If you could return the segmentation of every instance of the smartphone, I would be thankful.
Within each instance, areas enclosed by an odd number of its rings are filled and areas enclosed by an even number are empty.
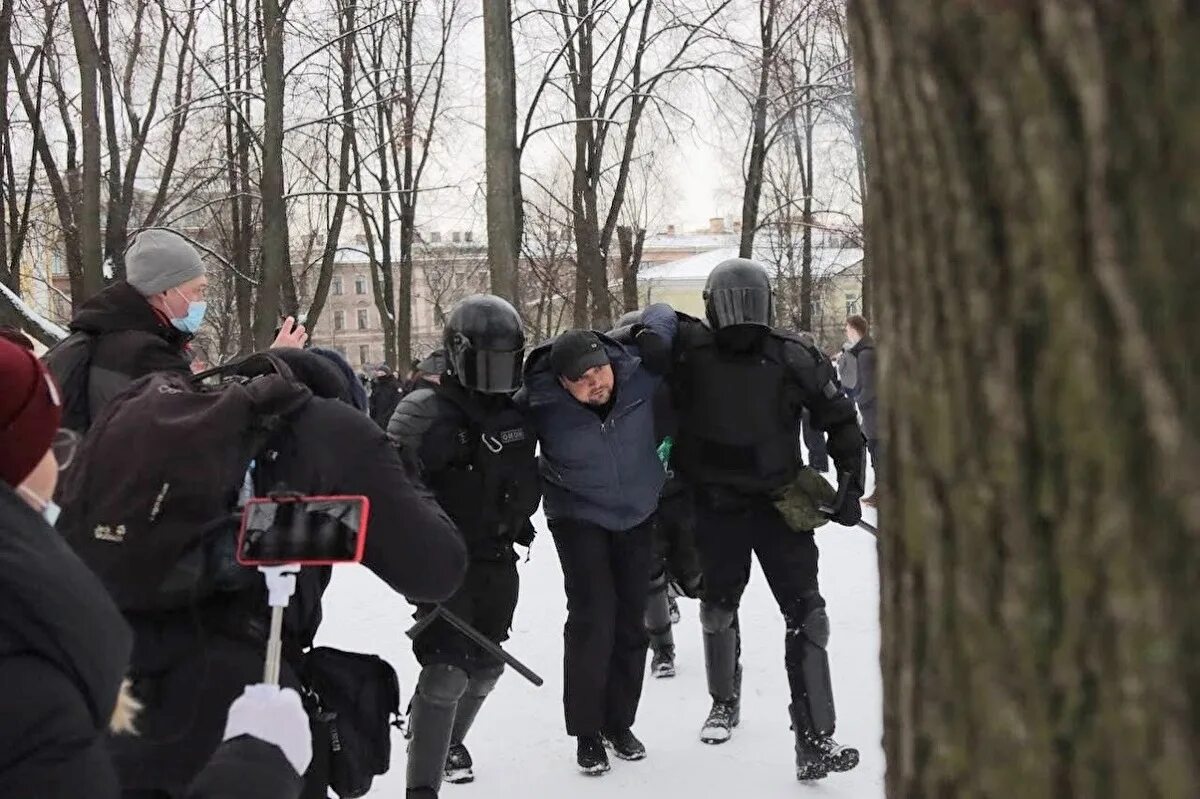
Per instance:
[[[237,549],[237,563],[248,566],[294,564],[314,566],[361,562],[363,556],[368,527],[370,504],[367,496],[300,496],[296,497],[256,498],[249,500],[244,507]]]

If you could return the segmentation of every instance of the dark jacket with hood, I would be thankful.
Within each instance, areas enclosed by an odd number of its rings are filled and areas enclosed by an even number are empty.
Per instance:
[[[126,282],[120,280],[85,302],[70,324],[70,332],[90,335],[92,345],[90,367],[85,380],[65,380],[59,362],[62,347],[53,348],[44,359],[62,387],[65,406],[75,406],[77,399],[72,393],[85,391],[90,418],[94,419],[108,402],[135,380],[160,370],[187,374],[191,368],[186,346],[191,336],[174,327],[164,315],[152,307],[142,295]]]
[[[0,686],[0,796],[36,799],[116,799],[120,796],[117,774],[105,744],[109,723],[130,658],[133,635],[100,582],[41,517],[7,486],[0,484]],[[221,746],[187,794],[188,799],[291,799],[299,794],[301,780],[278,747],[242,736]],[[229,703],[218,709],[223,719]]]
[[[393,374],[386,374],[373,379],[369,402],[369,414],[380,428],[386,430],[394,412],[404,392],[400,382]]]
[[[450,596],[458,589],[467,565],[466,548],[454,525],[427,491],[410,478],[383,431],[349,404],[349,389],[334,366],[317,355],[300,350],[276,350],[315,395],[268,447],[262,481],[311,495],[366,495],[370,501],[370,526],[363,563],[394,590],[414,601],[437,602]],[[265,590],[257,579],[243,591],[210,598],[201,606],[158,617],[130,617],[136,635],[132,663],[135,693],[146,705],[139,737],[114,739],[114,750],[125,788],[178,791],[191,781],[220,741],[224,725],[223,710],[247,685],[261,681],[264,648],[269,620]],[[311,645],[322,619],[321,597],[331,577],[331,568],[305,567],[298,576],[296,593],[285,614],[282,684],[298,687],[297,653]]]
[[[525,370],[525,386],[516,398],[527,411],[541,444],[540,470],[543,480],[545,513],[550,521],[560,518],[585,521],[613,531],[632,529],[654,514],[666,475],[657,454],[658,441],[655,432],[654,398],[663,378],[645,367],[635,348],[627,348],[606,335],[598,334],[606,349],[615,375],[615,393],[611,412],[602,420],[592,409],[575,400],[561,384],[549,361],[551,343],[545,343],[530,353]],[[674,340],[678,324],[673,310],[662,304],[648,307],[643,315],[643,326],[668,343]]]

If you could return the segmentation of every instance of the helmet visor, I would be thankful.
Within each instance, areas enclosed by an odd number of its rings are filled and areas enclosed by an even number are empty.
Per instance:
[[[771,291],[761,288],[728,288],[711,290],[708,296],[708,314],[710,320],[717,329],[739,325],[753,325],[769,327],[771,323]]]
[[[456,359],[457,378],[463,386],[480,392],[505,394],[514,392],[520,388],[524,355],[524,349],[507,351],[477,350],[468,347],[463,349]]]

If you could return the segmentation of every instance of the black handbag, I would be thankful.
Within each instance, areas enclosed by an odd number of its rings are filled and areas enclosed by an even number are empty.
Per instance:
[[[389,771],[391,755],[391,729],[400,727],[400,693],[398,676],[390,664],[376,656],[343,651],[327,647],[317,647],[304,654],[302,679],[317,722],[325,727],[329,744],[329,786],[342,799],[357,799],[369,791],[374,778]]]

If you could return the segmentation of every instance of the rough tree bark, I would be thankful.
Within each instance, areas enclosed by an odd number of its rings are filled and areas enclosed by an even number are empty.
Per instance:
[[[888,796],[895,797],[1192,797],[1200,784],[1200,546],[1200,364],[1190,343],[1200,341],[1198,246],[1200,187],[1200,11],[1190,4],[1158,0],[1129,3],[966,3],[949,0],[854,0],[851,19],[870,175],[867,229],[877,282],[876,314],[882,330],[886,534],[880,538]]]
[[[637,278],[640,269],[646,232],[646,228],[622,225],[617,227],[617,234],[623,295],[623,310],[627,313],[637,309],[639,305]]]
[[[510,301],[520,309],[518,270],[522,222],[522,199],[517,143],[516,84],[510,0],[484,0],[486,157],[488,249],[492,292]]]
[[[289,235],[283,176],[284,33],[286,14],[280,0],[262,0],[263,49],[262,70],[263,76],[264,118],[261,189],[262,199],[262,267],[257,297],[257,311],[254,323],[254,338],[257,348],[267,348],[273,339],[281,300],[281,289],[285,275],[290,272]]]
[[[79,71],[81,132],[82,146],[82,174],[74,221],[77,231],[82,272],[81,295],[71,294],[75,307],[104,288],[100,227],[101,149],[102,132],[99,119],[98,92],[99,55],[85,0],[68,0],[69,16]]]

